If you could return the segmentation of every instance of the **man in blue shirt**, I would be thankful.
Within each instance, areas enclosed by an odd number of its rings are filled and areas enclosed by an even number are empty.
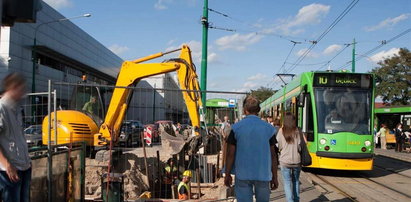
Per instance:
[[[253,190],[255,190],[255,197],[257,202],[269,202],[270,188],[273,190],[277,189],[278,185],[277,173],[278,163],[277,151],[275,147],[276,141],[275,135],[277,131],[273,126],[268,123],[261,120],[257,115],[260,110],[259,101],[253,96],[247,96],[243,103],[245,118],[232,126],[232,129],[227,141],[228,143],[226,166],[225,185],[231,187],[232,179],[230,174],[234,163],[235,169],[235,191],[236,197],[239,202],[253,202]]]

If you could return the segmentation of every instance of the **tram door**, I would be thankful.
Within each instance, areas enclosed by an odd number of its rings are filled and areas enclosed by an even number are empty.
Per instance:
[[[305,132],[307,135],[307,141],[314,141],[314,131],[313,116],[313,112],[311,100],[309,93],[302,93],[302,94],[299,99],[302,100],[298,102],[300,102],[302,106],[302,132]]]

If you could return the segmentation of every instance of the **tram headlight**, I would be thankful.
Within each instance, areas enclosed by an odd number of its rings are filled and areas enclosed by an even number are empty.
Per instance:
[[[364,142],[365,146],[367,146],[367,147],[371,145],[371,142],[368,140]]]
[[[326,139],[322,138],[321,140],[320,138],[320,144],[322,145],[326,144],[327,140],[326,142]]]

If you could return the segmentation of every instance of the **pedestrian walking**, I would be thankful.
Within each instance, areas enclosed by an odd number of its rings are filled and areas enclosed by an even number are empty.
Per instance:
[[[0,100],[0,190],[2,194],[2,200],[5,202],[10,202],[29,201],[30,195],[31,167],[31,163],[28,151],[28,148],[25,137],[23,133],[23,125],[19,102],[25,94],[25,86],[26,88],[25,78],[21,75],[17,73],[12,73],[7,75],[2,82],[2,87],[5,92]]]
[[[222,157],[223,155],[222,161],[222,165],[225,165],[226,159],[227,153],[226,155],[227,147],[227,139],[230,133],[231,129],[231,125],[228,116],[224,116],[224,122],[221,123],[221,127],[222,141],[222,148],[223,152]]]
[[[377,146],[379,143],[380,133],[377,129],[377,124],[374,124],[373,132],[374,134],[374,147],[377,148]]]
[[[225,185],[230,187],[232,183],[232,178],[230,174],[234,165],[235,169],[235,183],[234,187],[236,197],[238,202],[252,202],[254,193],[257,202],[268,202],[270,199],[270,189],[275,190],[278,186],[277,172],[278,164],[278,160],[275,147],[276,141],[275,136],[276,132],[275,128],[268,123],[262,120],[257,116],[260,109],[260,102],[252,95],[246,97],[243,103],[243,109],[246,117],[237,123],[233,125],[227,141],[228,143],[225,178]]]
[[[273,118],[270,116],[267,117],[267,121],[270,125],[274,126]]]
[[[402,124],[400,123],[399,122],[394,130],[396,143],[395,146],[395,152],[402,152],[403,148],[404,140],[405,140],[405,136],[402,128]]]
[[[306,141],[304,136],[296,126],[296,120],[295,116],[288,112],[284,115],[284,120],[283,127],[279,131],[276,137],[277,138],[280,155],[279,157],[280,167],[283,179],[283,184],[287,202],[298,202],[300,198],[299,195],[299,178],[301,170],[301,156],[299,151],[301,150],[300,145],[301,139]],[[300,137],[303,136],[303,138]]]
[[[388,126],[387,128],[386,124],[381,124],[381,127],[379,131],[380,133],[381,149],[387,150],[385,149],[387,149],[386,146],[386,135],[388,132]]]
[[[281,123],[280,119],[276,118],[273,122],[273,126],[277,129],[277,132],[281,127]]]

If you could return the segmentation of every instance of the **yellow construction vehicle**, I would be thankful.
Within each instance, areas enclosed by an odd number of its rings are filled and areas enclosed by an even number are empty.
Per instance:
[[[52,135],[51,140],[53,143],[62,144],[79,141],[83,141],[87,142],[87,146],[95,147],[99,147],[107,145],[111,142],[117,142],[119,137],[121,126],[124,120],[125,116],[133,90],[127,87],[135,86],[141,79],[152,76],[176,71],[187,109],[191,120],[192,126],[196,129],[200,129],[200,117],[199,110],[202,105],[199,89],[198,77],[193,63],[189,46],[183,45],[182,48],[163,53],[162,52],[132,61],[125,61],[120,70],[107,112],[105,114],[100,89],[86,84],[75,87],[73,95],[71,98],[71,110],[61,110],[57,111],[57,139]],[[181,50],[179,58],[167,60],[161,63],[142,63],[150,60],[161,57],[167,54],[175,52]],[[43,121],[43,143],[48,144],[48,129],[49,117],[47,116]],[[52,123],[51,131],[51,135],[56,131]],[[53,112],[50,116],[53,123],[55,115]]]

